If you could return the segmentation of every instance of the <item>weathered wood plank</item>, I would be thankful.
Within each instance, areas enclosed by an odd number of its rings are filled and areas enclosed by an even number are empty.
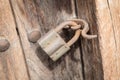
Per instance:
[[[19,38],[17,34],[16,27],[12,13],[12,11],[10,5],[9,0],[0,0],[0,37],[3,37],[9,40],[10,44],[10,48],[6,51],[4,52],[0,52],[0,80],[29,80],[28,74],[27,71],[25,62],[24,57],[20,44]]]
[[[120,23],[119,24],[120,19],[119,15],[120,11],[119,8],[120,2],[119,0],[113,1],[115,0],[96,0],[97,18],[98,18],[99,30],[100,38],[99,36],[100,44],[101,51],[103,62],[104,78],[106,80],[119,80],[120,78],[120,53],[119,55],[120,51],[120,27],[119,29]]]
[[[83,70],[84,80],[103,80],[103,74],[102,63],[102,59],[99,46],[99,41],[100,40],[96,39],[89,40],[81,38],[81,44],[80,42],[81,47],[82,59],[83,63],[82,61],[84,68],[83,66]],[[76,3],[78,18],[81,18],[85,20],[89,23],[90,29],[89,33],[87,34],[91,33],[89,34],[97,34],[98,30],[98,24],[95,22],[97,22],[96,13],[96,7],[95,0],[76,0]],[[98,36],[99,38],[99,35]]]
[[[11,0],[16,20],[17,25],[21,40],[25,55],[26,59],[30,74],[31,80],[83,80],[82,74],[81,57],[78,45],[77,44],[73,46],[71,51],[64,56],[59,60],[56,62],[52,62],[49,58],[48,56],[44,55],[41,50],[37,45],[37,44],[30,43],[28,40],[27,35],[31,29],[38,29],[42,32],[41,33],[42,36],[51,29],[56,27],[56,25],[57,25],[65,20],[72,18],[76,18],[75,17],[74,0],[60,0],[62,1],[56,0],[17,0]],[[33,27],[35,28],[30,28]],[[34,27],[35,26],[37,27]]]
[[[110,9],[112,23],[114,34],[114,36],[113,36],[115,40],[116,53],[115,54],[115,63],[116,61],[115,65],[116,63],[116,67],[117,71],[116,74],[112,74],[116,76],[114,77],[117,77],[118,80],[120,79],[120,53],[119,55],[120,51],[120,1],[118,0],[114,1],[112,0],[108,0],[109,9]],[[114,78],[113,77],[113,79],[114,79]]]

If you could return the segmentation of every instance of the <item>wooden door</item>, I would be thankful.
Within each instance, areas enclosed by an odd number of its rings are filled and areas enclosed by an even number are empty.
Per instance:
[[[9,49],[8,50],[4,52],[0,52],[0,80],[29,80],[28,74],[25,61],[23,52],[20,39],[19,36],[19,34],[17,34],[16,27],[17,29],[16,24],[13,13],[11,7],[9,0],[0,0],[0,40],[2,36],[3,37],[7,39],[9,41],[10,45]]]
[[[119,68],[120,60],[120,54],[119,56],[120,50],[120,37],[119,18],[120,20],[119,13],[120,12],[119,7],[120,3],[119,0],[113,1],[115,0],[1,0],[0,3],[0,36],[4,37],[9,40],[10,44],[10,45],[9,49],[4,52],[0,52],[0,80],[119,80],[120,78],[120,66]],[[32,32],[37,31],[37,33],[39,39],[39,35],[43,36],[50,30],[54,28],[59,24],[69,19],[73,19],[74,18],[78,18],[86,20],[88,22],[90,29],[88,33],[89,34],[96,34],[99,36],[95,39],[88,40],[81,37],[79,39],[72,47],[71,45],[71,50],[69,51],[57,61],[53,62],[48,56],[42,53],[42,51],[37,43],[33,43],[29,41],[28,36],[30,36]],[[69,35],[64,38],[70,39],[71,34],[69,32]],[[32,39],[34,39],[34,36],[32,36]]]

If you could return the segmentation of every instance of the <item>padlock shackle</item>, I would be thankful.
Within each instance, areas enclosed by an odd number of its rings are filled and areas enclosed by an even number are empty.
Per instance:
[[[80,35],[81,30],[79,28],[77,31],[76,29],[75,35],[73,37],[70,41],[66,43],[68,47],[69,46],[70,46],[74,44],[78,39]]]
[[[54,30],[57,32],[59,32],[61,30],[63,30],[61,29],[67,26],[77,26],[77,23],[72,21],[67,21],[65,22],[64,22],[57,26]]]
[[[68,21],[64,22],[57,26],[58,27],[54,30],[57,32],[58,32],[63,28],[67,26],[71,26],[75,28],[72,29],[80,28],[82,26],[80,25],[79,25],[75,22],[71,21]],[[81,30],[79,29],[77,30],[76,30],[75,34],[71,40],[66,43],[67,46],[70,46],[75,43],[78,39],[80,35]]]

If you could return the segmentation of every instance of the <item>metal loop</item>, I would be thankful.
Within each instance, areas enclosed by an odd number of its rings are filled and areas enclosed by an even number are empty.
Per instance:
[[[71,21],[67,21],[62,23],[58,26],[57,27],[55,30],[57,32],[58,32],[63,28],[68,25],[69,26],[73,26],[71,28],[75,30],[76,30],[75,34],[71,40],[66,43],[67,46],[70,46],[75,43],[78,39],[80,35],[81,30],[80,29],[81,25],[79,25],[75,22]]]
[[[77,26],[77,23],[72,21],[68,21],[64,22],[59,25],[55,28],[55,31],[58,32],[63,28],[65,28],[67,26]]]
[[[81,28],[81,27],[80,23],[79,25],[69,27],[73,30],[77,30]]]
[[[85,20],[79,19],[72,19],[68,21],[73,21],[79,24],[84,26],[84,27],[81,33],[83,37],[89,39],[96,38],[98,36],[96,35],[88,35],[87,32],[89,31],[89,27],[87,22]]]

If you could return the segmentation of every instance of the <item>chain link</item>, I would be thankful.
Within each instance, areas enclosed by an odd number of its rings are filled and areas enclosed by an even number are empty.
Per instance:
[[[66,26],[65,28],[69,28],[73,30],[77,30],[80,29],[81,31],[82,38],[83,37],[87,39],[92,39],[97,37],[97,35],[88,35],[87,32],[89,31],[89,27],[87,22],[85,20],[81,19],[72,19],[67,21],[72,21],[76,23],[78,25],[72,26],[74,25],[70,26]],[[83,29],[80,28],[83,27]]]

